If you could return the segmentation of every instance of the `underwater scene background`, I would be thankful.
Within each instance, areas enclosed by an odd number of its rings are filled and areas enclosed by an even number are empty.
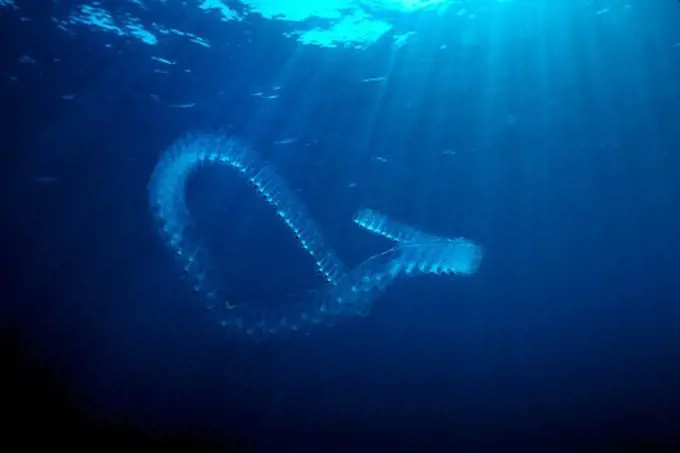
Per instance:
[[[478,452],[675,451],[680,445],[680,177],[680,3],[670,0],[109,0],[0,0],[1,218],[3,284],[0,308],[5,439],[29,449],[45,443],[70,449],[282,452]]]

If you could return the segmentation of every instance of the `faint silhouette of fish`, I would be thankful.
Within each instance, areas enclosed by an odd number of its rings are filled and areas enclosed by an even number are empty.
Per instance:
[[[286,139],[278,140],[273,142],[274,145],[286,145],[294,143],[298,141],[298,139],[296,138],[288,138]]]
[[[35,182],[43,184],[53,184],[58,182],[59,180],[58,178],[51,176],[40,176],[42,177],[37,177],[35,178]]]
[[[167,106],[170,108],[176,108],[185,109],[192,108],[196,106],[196,103],[185,103],[183,104],[171,104]]]

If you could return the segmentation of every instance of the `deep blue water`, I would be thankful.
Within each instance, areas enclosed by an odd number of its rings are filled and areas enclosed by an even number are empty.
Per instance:
[[[225,452],[236,443],[249,451],[329,451],[490,452],[629,451],[623,448],[680,445],[680,214],[680,4],[670,0],[630,1],[634,13],[595,15],[585,2],[533,1],[504,13],[480,14],[465,47],[459,30],[449,22],[417,23],[420,38],[399,49],[384,39],[367,50],[307,48],[281,36],[282,26],[270,21],[225,24],[167,8],[147,13],[229,45],[206,49],[172,38],[152,47],[122,37],[83,31],[71,36],[55,28],[50,17],[68,14],[65,4],[24,3],[19,12],[0,10],[2,131],[1,204],[4,284],[0,316],[13,382],[2,387],[14,398],[6,410],[17,426],[56,430],[54,446],[93,439],[107,445],[156,447],[157,439],[192,438]],[[309,209],[342,259],[354,265],[390,244],[353,226],[351,216],[366,205],[438,235],[469,237],[485,249],[483,265],[474,276],[454,279],[422,278],[400,281],[377,301],[369,317],[347,319],[330,328],[260,344],[231,340],[185,282],[159,237],[148,206],[147,183],[159,155],[178,138],[193,130],[226,131],[251,145],[273,165]],[[188,201],[218,256],[236,299],[285,304],[294,292],[318,288],[322,283],[294,238],[256,195],[228,170],[211,169],[197,175],[187,189]],[[192,72],[154,73],[156,54],[174,58]],[[252,95],[281,86],[275,101]],[[382,84],[361,83],[362,78],[389,75]],[[169,104],[196,103],[194,108],[169,108]],[[624,2],[593,2],[616,9]],[[18,63],[29,54],[37,63]]]

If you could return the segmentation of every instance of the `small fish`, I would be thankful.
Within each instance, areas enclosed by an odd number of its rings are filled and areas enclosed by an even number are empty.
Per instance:
[[[464,150],[447,149],[441,152],[442,155],[450,156],[463,154],[467,154],[476,152],[476,149]]]
[[[274,145],[286,145],[294,143],[298,141],[298,139],[296,138],[286,138],[288,139],[284,139],[276,141],[273,142]]]
[[[381,77],[371,77],[365,78],[361,80],[362,83],[377,82],[386,80],[387,77],[383,76],[379,76]]]
[[[169,65],[173,65],[177,63],[171,61],[160,57],[152,56],[151,59],[160,63],[166,64]]]
[[[176,108],[185,109],[192,108],[196,106],[196,103],[185,103],[183,104],[171,104],[167,106],[170,108]]]
[[[262,92],[257,92],[252,94],[253,96],[258,97],[269,100],[279,98],[279,96],[280,95],[276,94],[267,95]]]

